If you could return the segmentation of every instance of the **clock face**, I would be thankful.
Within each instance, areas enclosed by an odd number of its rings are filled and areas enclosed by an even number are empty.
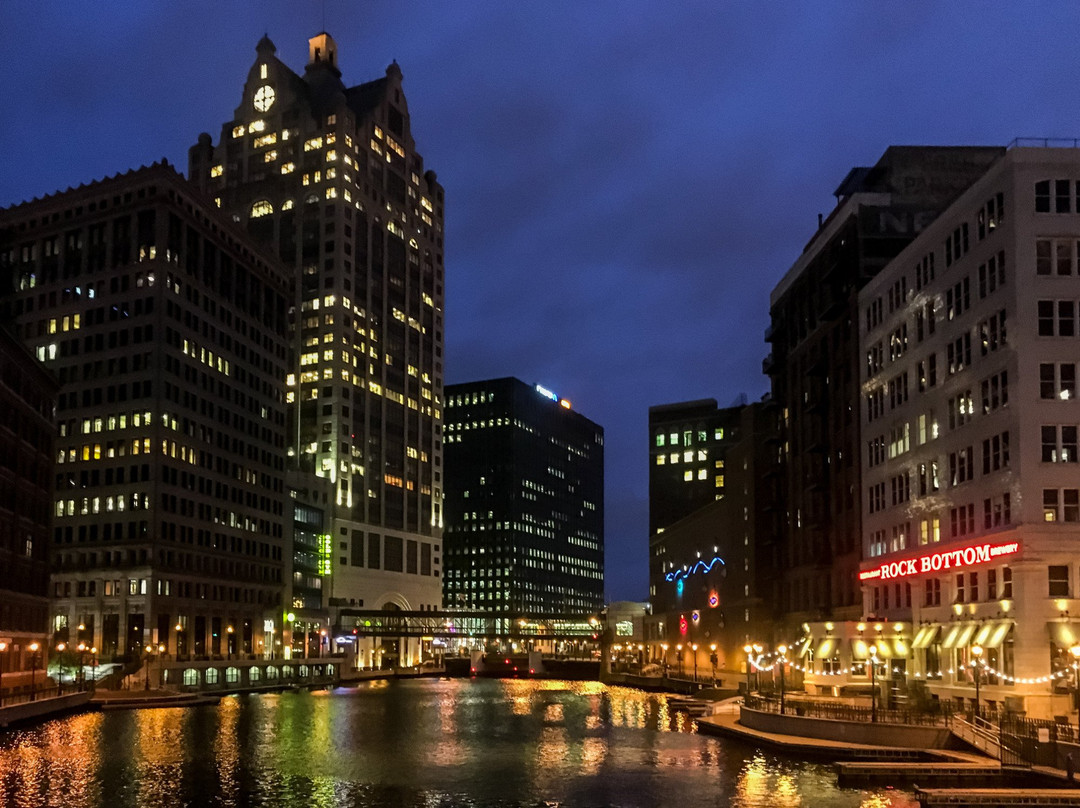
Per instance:
[[[275,99],[275,93],[272,87],[268,85],[264,85],[257,89],[254,98],[254,108],[260,112],[265,112],[271,107]]]

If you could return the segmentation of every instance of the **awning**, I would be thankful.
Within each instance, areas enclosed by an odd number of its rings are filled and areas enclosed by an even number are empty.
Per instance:
[[[932,645],[939,634],[941,629],[940,625],[934,624],[921,627],[912,642],[912,648],[926,648]]]
[[[974,636],[973,645],[983,646],[986,645],[988,640],[997,624],[993,622],[989,622],[984,624],[980,625]]]
[[[801,642],[797,656],[801,658],[807,656],[813,644],[813,638],[807,638]]]
[[[905,639],[897,637],[898,638],[880,638],[873,644],[877,651],[878,658],[906,658],[910,649],[909,641]]]
[[[869,658],[869,646],[867,642],[861,639],[851,641],[852,660],[864,660]]]
[[[961,624],[954,624],[949,627],[942,643],[942,648],[952,648],[967,647],[979,624],[971,623],[963,623]]]
[[[829,659],[834,656],[838,646],[836,639],[831,637],[827,637],[822,639],[816,650],[815,655],[816,659]]]
[[[1005,641],[1013,627],[1013,623],[1008,621],[999,622],[985,645],[996,648],[1000,647]]]
[[[1051,641],[1060,648],[1067,649],[1077,644],[1080,639],[1080,625],[1074,623],[1064,622],[1050,622],[1047,625]]]

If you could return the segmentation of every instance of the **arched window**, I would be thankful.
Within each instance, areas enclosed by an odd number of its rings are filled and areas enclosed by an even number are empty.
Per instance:
[[[251,218],[257,218],[271,214],[274,212],[273,207],[268,200],[258,200],[252,205],[251,212]]]
[[[285,211],[293,209],[294,205],[294,201],[290,199],[284,201],[281,206],[281,211]]]

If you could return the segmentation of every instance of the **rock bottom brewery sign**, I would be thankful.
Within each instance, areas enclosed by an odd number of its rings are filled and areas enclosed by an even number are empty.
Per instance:
[[[947,550],[931,553],[913,558],[885,563],[876,568],[859,572],[859,581],[874,579],[887,580],[988,563],[1000,557],[1013,555],[1021,550],[1019,541],[999,544],[985,543],[952,550]]]

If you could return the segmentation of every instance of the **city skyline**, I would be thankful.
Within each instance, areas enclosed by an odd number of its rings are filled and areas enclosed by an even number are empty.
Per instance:
[[[361,13],[332,2],[299,10],[278,2],[254,12],[200,4],[159,11],[128,3],[100,10],[42,10],[23,3],[10,8],[0,40],[11,55],[4,69],[12,114],[0,131],[9,168],[0,179],[0,207],[113,175],[164,157],[183,171],[188,148],[201,131],[214,133],[239,102],[239,88],[260,37],[268,32],[288,64],[303,64],[308,37],[325,28],[338,39],[344,73],[362,78],[378,76],[393,59],[399,62],[425,156],[447,191],[447,384],[508,375],[549,386],[606,430],[608,599],[646,598],[648,406],[711,396],[725,407],[743,392],[753,401],[768,389],[761,371],[770,292],[833,205],[828,195],[853,165],[869,165],[891,144],[921,143],[1005,145],[1015,137],[1080,135],[1080,126],[1060,99],[1077,63],[1068,38],[1079,16],[1064,4],[1025,18],[1023,10],[901,9],[884,21],[876,9],[787,10],[746,5],[703,11],[599,6],[562,15],[483,4],[392,15],[389,4],[374,4]],[[48,42],[27,57],[25,43]],[[191,70],[191,58],[205,60],[206,70]]]

